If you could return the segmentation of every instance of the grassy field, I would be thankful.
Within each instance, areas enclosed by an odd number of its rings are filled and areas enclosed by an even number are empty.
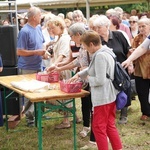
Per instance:
[[[124,125],[121,125],[117,124],[118,129],[124,146],[123,150],[150,150],[150,120],[144,122],[139,119],[141,115],[140,110],[139,102],[138,100],[134,100],[129,108],[128,113],[128,123]],[[0,150],[36,150],[38,149],[37,128],[35,127],[30,128],[26,126],[25,118],[23,118],[17,127],[13,130],[12,129],[7,133],[5,129],[5,127],[0,127]],[[56,119],[58,120],[53,120],[43,121],[43,150],[73,150],[73,129],[74,128],[57,130],[54,128],[55,124],[60,123],[62,119]],[[79,148],[83,146],[89,141],[89,136],[85,138],[82,138],[78,135],[82,128],[82,124],[77,124],[76,129],[77,127],[77,149],[81,149]],[[81,117],[80,104],[80,100],[76,103],[77,108],[77,112]],[[55,112],[48,115],[53,116],[58,115],[59,114]],[[119,117],[119,110],[117,113],[116,124]]]

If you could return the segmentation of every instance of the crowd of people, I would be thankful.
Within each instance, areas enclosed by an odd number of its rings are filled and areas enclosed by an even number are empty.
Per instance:
[[[150,119],[150,105],[148,101],[150,90],[150,52],[148,51],[150,48],[150,18],[146,14],[139,16],[133,11],[128,17],[121,7],[116,7],[106,11],[105,14],[97,14],[93,15],[87,20],[84,16],[81,10],[74,10],[73,12],[69,12],[65,15],[61,13],[57,15],[50,13],[45,15],[41,23],[41,12],[39,8],[35,7],[31,7],[27,14],[27,20],[21,20],[22,25],[18,37],[17,50],[19,74],[35,73],[41,71],[48,71],[46,72],[56,71],[60,72],[62,79],[73,81],[79,79],[83,82],[88,83],[85,89],[86,90],[90,91],[90,95],[81,99],[81,106],[82,118],[79,118],[77,113],[76,116],[76,122],[78,123],[82,122],[83,126],[79,135],[84,138],[90,133],[90,139],[86,146],[81,147],[81,149],[95,148],[101,150],[108,150],[108,144],[109,140],[114,150],[123,150],[121,140],[115,125],[116,113],[115,99],[117,94],[117,92],[112,83],[106,76],[108,72],[113,80],[114,68],[114,63],[113,59],[109,53],[117,57],[117,60],[126,68],[126,72],[135,79],[137,93],[141,109],[141,115],[140,119],[145,121]],[[118,124],[126,124],[128,121],[128,108],[131,104],[131,88],[124,92],[127,94],[127,104],[120,112],[120,116],[118,120]],[[34,105],[27,99],[25,99],[24,110],[28,126],[34,126]],[[62,122],[54,128],[61,129],[70,128],[71,124],[67,112],[64,112],[64,118]]]

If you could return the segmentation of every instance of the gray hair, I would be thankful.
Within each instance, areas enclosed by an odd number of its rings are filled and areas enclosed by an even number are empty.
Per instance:
[[[100,26],[107,26],[109,29],[110,24],[111,24],[110,20],[104,15],[99,15],[101,16],[97,17],[93,23],[93,24],[95,27]]]
[[[123,9],[120,7],[115,7],[114,10],[120,14],[123,14]]]
[[[108,17],[117,12],[112,8],[111,8],[109,9],[105,12],[106,17],[107,16]]]
[[[40,8],[36,7],[32,6],[34,7],[30,7],[27,14],[28,19],[32,17],[40,12],[41,12]]]
[[[56,17],[54,14],[50,13],[48,14],[46,14],[44,18],[44,26],[47,27],[47,25],[48,21],[54,18],[55,17]]]
[[[145,24],[150,26],[150,19],[148,18],[141,18],[138,22],[138,24],[142,23],[146,23]]]
[[[68,31],[69,35],[70,33],[74,35],[76,35],[78,32],[81,36],[84,32],[85,34],[86,28],[85,30],[85,25],[82,23],[77,23],[79,22],[75,23],[69,27]]]

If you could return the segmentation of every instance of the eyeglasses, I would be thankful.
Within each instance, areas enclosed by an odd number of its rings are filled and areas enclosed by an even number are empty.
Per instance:
[[[136,23],[138,21],[129,21],[130,25],[132,23]]]

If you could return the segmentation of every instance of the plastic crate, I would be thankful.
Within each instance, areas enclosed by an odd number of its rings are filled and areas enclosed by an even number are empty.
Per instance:
[[[53,73],[47,74],[40,72],[36,74],[36,79],[40,81],[52,83],[60,81],[59,80],[59,73],[55,72]]]
[[[70,83],[66,83],[63,81],[59,81],[60,83],[60,90],[67,93],[76,93],[81,92],[82,87],[82,83],[80,82]]]

